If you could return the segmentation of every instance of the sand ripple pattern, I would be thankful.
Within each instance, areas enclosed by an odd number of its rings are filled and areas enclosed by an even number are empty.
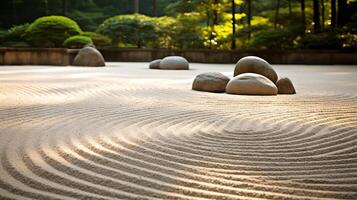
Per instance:
[[[357,96],[340,93],[269,97],[239,96],[194,92],[187,89],[188,84],[175,82],[166,86],[161,86],[152,80],[133,81],[125,78],[110,79],[100,73],[97,78],[79,79],[67,73],[46,79],[40,70],[26,75],[15,71],[12,80],[8,79],[9,74],[1,75],[0,101],[0,199],[205,199],[357,199]],[[42,81],[35,81],[39,76]]]

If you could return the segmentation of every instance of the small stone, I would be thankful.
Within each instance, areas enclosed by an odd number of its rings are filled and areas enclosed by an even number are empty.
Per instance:
[[[259,74],[266,77],[272,81],[274,83],[276,83],[278,76],[274,69],[272,67],[268,62],[261,58],[254,56],[248,56],[239,60],[236,65],[234,73],[234,76],[245,73],[254,73]]]
[[[160,69],[175,70],[188,70],[189,68],[189,62],[184,58],[180,56],[168,56],[170,57],[166,57],[161,61],[160,65]]]
[[[289,78],[285,77],[282,78],[281,78],[277,81],[276,85],[278,89],[278,94],[296,94],[296,91],[294,86],[292,82]]]
[[[104,58],[100,52],[96,49],[88,46],[81,49],[76,56],[72,65],[77,66],[89,66],[96,67],[105,66],[105,62]]]
[[[160,69],[160,64],[162,60],[163,59],[156,59],[158,60],[151,61],[149,67],[151,69]]]
[[[230,79],[226,76],[221,73],[217,72],[207,72],[209,73],[204,73],[197,75],[193,83],[192,88],[193,90],[211,92],[225,92],[225,90],[226,86]]]
[[[278,90],[274,83],[266,77],[259,74],[249,73],[245,73],[237,76],[230,80],[226,88],[226,93],[230,94],[247,95],[277,95]]]

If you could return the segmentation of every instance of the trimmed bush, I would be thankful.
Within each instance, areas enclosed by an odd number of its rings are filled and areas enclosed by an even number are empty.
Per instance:
[[[26,23],[27,24],[18,25],[14,26],[8,30],[0,31],[0,46],[10,47],[14,47],[18,48],[22,47],[26,47],[30,46],[26,43],[25,36],[26,31],[30,24]]]
[[[76,22],[66,17],[60,16],[48,16],[39,18],[32,23],[29,27],[26,32],[26,37],[30,44],[36,47],[63,47],[64,41],[71,36],[78,35],[82,32],[80,28]]]
[[[112,42],[110,38],[101,34],[93,32],[84,32],[80,35],[84,36],[89,37],[91,38],[93,42],[96,47],[109,47],[111,46],[111,42]]]
[[[139,48],[144,47],[148,47],[152,43],[157,40],[157,35],[155,31],[155,27],[156,25],[154,19],[150,17],[144,15],[138,14],[131,14],[127,15],[120,15],[112,17],[106,20],[98,27],[97,32],[108,36],[112,38],[113,45],[117,46],[119,42],[125,46],[132,46],[134,45]]]
[[[321,33],[312,33],[304,35],[301,39],[299,43],[301,48],[310,49],[338,49],[342,48],[342,40],[337,33],[331,32],[325,32]]]
[[[70,37],[66,40],[65,41],[63,45],[68,48],[75,49],[83,48],[85,45],[89,45],[94,43],[90,37],[77,35],[78,36],[72,36]]]
[[[6,40],[8,36],[8,31],[6,30],[4,30],[0,28],[0,46],[3,46],[3,42],[6,41]]]
[[[302,35],[302,28],[299,26],[290,26],[290,27],[271,29],[263,30],[256,33],[252,39],[249,44],[249,47],[255,49],[292,49],[294,46],[294,41],[298,38],[301,33]]]
[[[23,41],[25,36],[26,32],[30,25],[29,23],[24,23],[26,24],[18,25],[14,26],[8,30],[9,39],[12,40],[19,41]]]

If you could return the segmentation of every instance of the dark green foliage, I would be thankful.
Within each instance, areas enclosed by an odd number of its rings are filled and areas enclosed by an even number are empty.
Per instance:
[[[0,46],[3,46],[4,40],[5,42],[8,34],[8,31],[6,30],[0,29]]]
[[[292,27],[283,28],[269,29],[263,30],[257,33],[252,39],[249,46],[254,49],[270,49],[274,50],[279,49],[290,49],[294,48],[295,44],[294,43],[301,33],[301,35],[302,35],[300,26],[294,26]]]
[[[175,34],[173,37],[173,42],[176,48],[187,49],[204,48],[204,38],[202,37],[203,27],[199,25],[199,20],[197,14],[183,14],[179,16],[178,17],[178,21],[177,25],[174,30]]]
[[[26,37],[26,32],[30,25],[31,24],[27,23],[26,24],[14,26],[10,29],[9,29],[8,33],[9,31],[9,36],[11,40],[24,41],[25,35]]]
[[[86,12],[75,10],[68,14],[68,15],[71,19],[75,19],[76,21],[80,26],[84,30],[91,31],[95,31],[98,25],[99,24],[103,21],[110,16],[105,15],[102,13],[94,11],[88,12]]]
[[[63,45],[68,48],[75,49],[83,48],[85,45],[89,45],[93,44],[92,38],[85,36],[75,35],[77,36],[72,36],[65,40],[64,44]]]
[[[14,26],[7,31],[4,31],[0,33],[0,42],[1,46],[12,47],[26,47],[30,46],[26,43],[25,37],[26,35],[26,31],[30,25],[31,24],[26,23],[26,24]]]
[[[341,38],[343,42],[343,48],[346,49],[357,49],[357,34],[347,33],[348,34],[343,34],[342,33]]]
[[[134,14],[130,15],[120,15],[112,17],[104,21],[98,28],[97,32],[109,36],[112,40],[114,45],[125,45],[123,46],[130,45],[134,45],[139,48],[142,47],[150,47],[151,43],[157,40],[157,36],[155,32],[155,23],[153,19],[147,16],[138,14]]]
[[[5,41],[2,45],[6,47],[21,48],[29,47],[31,46],[27,43],[23,41]]]
[[[145,15],[131,15],[134,11],[134,0],[15,0],[3,0],[0,9],[0,28],[8,29],[15,25],[24,24],[14,27],[9,31],[0,33],[0,46],[27,46],[26,42],[30,42],[30,46],[41,47],[62,47],[64,40],[71,36],[80,34],[81,31],[58,31],[58,27],[63,26],[58,24],[38,30],[24,33],[27,25],[25,24],[45,15],[64,15],[74,20],[86,31],[93,31],[89,34],[82,34],[91,37],[96,47],[137,47],[194,49],[198,48],[221,49],[230,49],[233,28],[231,24],[231,1],[221,0],[140,0],[139,13]],[[349,0],[336,0],[339,9],[335,10],[339,17],[335,16],[338,22],[335,26],[329,24],[332,20],[332,1],[319,1],[320,6],[325,5],[317,9],[315,0],[315,9],[313,9],[313,0],[296,1],[292,0],[276,0],[235,0],[236,9],[235,43],[238,48],[260,49],[319,48],[341,48],[356,49],[357,43],[357,2]],[[321,28],[314,30],[313,15],[315,14],[315,21],[321,22]],[[153,9],[156,1],[157,17],[153,17]],[[248,15],[248,5],[251,5],[251,21]],[[97,30],[106,36],[93,34]],[[303,1],[305,6],[304,13],[301,9]],[[320,37],[326,38],[326,45],[322,38],[319,42]],[[327,35],[323,32],[336,32]],[[300,29],[294,28],[301,24]]]
[[[93,43],[96,47],[101,48],[110,47],[111,45],[111,39],[108,37],[98,33],[92,32],[84,32],[80,35],[85,36],[86,36],[92,39]]]
[[[313,33],[304,35],[299,42],[301,48],[312,49],[337,49],[342,48],[342,41],[338,34],[334,32],[324,32],[322,33]]]
[[[175,19],[171,17],[158,17],[160,18],[155,18],[156,28],[156,32],[158,39],[154,45],[153,47],[158,48],[174,48],[175,46],[174,42],[173,44],[173,38],[177,35],[176,28],[177,30],[178,21]]]
[[[60,16],[49,16],[45,17],[39,18],[32,23],[29,27],[26,32],[26,37],[30,44],[36,47],[62,47],[64,42],[67,38],[71,36],[78,35],[82,32],[80,28],[76,22],[66,17]]]

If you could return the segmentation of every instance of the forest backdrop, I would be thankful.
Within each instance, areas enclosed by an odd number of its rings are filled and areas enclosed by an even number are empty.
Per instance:
[[[3,0],[0,9],[0,46],[11,47],[61,47],[78,48],[82,45],[91,43],[102,48],[132,47],[141,48],[215,49],[340,49],[357,49],[357,0]],[[40,19],[44,16],[65,16],[73,20],[73,23],[62,17],[51,17]],[[60,30],[60,26],[66,27]],[[68,26],[72,28],[67,30]]]

